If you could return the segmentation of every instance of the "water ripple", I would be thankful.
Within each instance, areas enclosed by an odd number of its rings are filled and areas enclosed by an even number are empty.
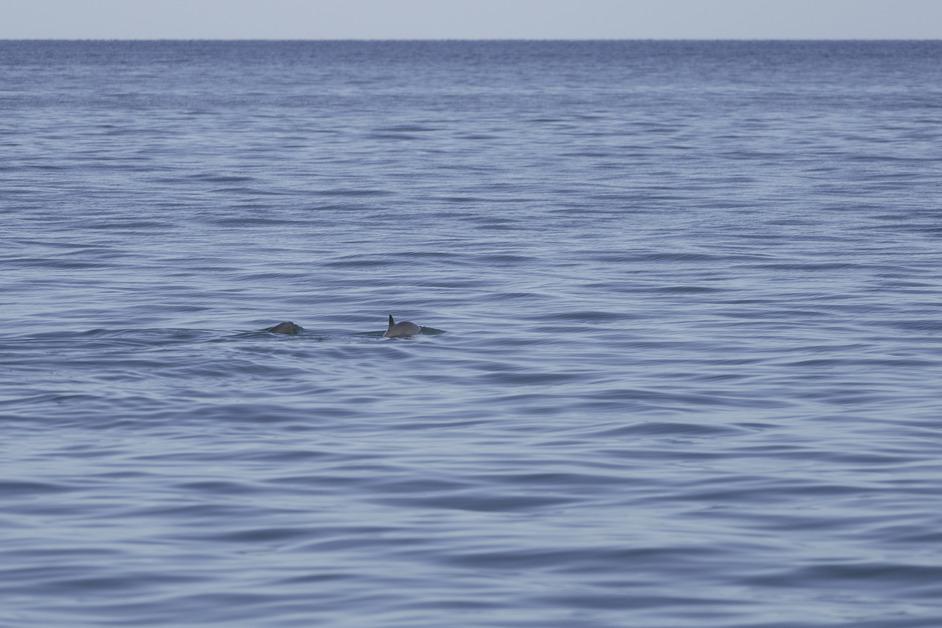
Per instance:
[[[3,325],[0,329],[1,624],[26,628],[69,625],[442,626],[936,627],[941,624],[938,382],[942,373],[937,118],[942,46],[930,42],[49,42],[0,42]],[[383,339],[388,315],[428,327],[412,339]],[[305,328],[293,337],[263,331],[288,319]]]

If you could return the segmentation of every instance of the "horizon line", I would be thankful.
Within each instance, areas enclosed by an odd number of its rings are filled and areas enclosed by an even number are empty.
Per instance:
[[[826,38],[808,37],[626,37],[622,38],[596,37],[557,38],[551,37],[482,37],[402,38],[397,37],[383,38],[358,37],[348,38],[230,37],[36,37],[0,37],[0,42],[184,42],[363,42],[942,42],[942,38],[870,37],[830,37]]]

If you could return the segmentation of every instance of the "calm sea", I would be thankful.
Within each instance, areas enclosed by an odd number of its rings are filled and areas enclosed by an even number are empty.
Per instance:
[[[16,42],[0,46],[0,627],[109,626],[852,628],[942,627],[942,42]],[[407,340],[381,339],[389,314],[446,332]],[[286,319],[306,328],[298,337],[259,331]]]

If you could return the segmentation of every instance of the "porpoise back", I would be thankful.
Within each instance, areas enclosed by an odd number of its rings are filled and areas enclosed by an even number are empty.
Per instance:
[[[410,321],[405,321],[396,323],[391,313],[388,318],[388,327],[383,336],[387,338],[407,338],[421,333],[422,327]]]
[[[290,335],[297,335],[303,331],[302,327],[290,321],[285,321],[264,330],[266,332]]]

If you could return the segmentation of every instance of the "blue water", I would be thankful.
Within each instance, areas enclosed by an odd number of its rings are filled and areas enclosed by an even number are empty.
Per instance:
[[[0,42],[0,626],[236,626],[853,628],[942,626],[942,51],[942,43],[420,42]],[[381,339],[389,314],[446,332],[403,340]],[[285,319],[306,327],[299,337],[258,331]]]

